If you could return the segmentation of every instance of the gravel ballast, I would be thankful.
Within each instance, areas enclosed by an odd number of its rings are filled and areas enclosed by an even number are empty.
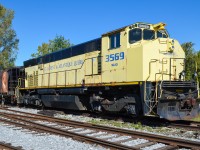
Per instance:
[[[134,130],[144,132],[150,133],[158,135],[164,135],[166,136],[180,138],[189,140],[198,141],[200,142],[200,130],[197,135],[198,136],[194,136],[196,131],[189,131],[177,128],[158,127],[154,127],[144,126],[140,124],[137,124],[135,125],[131,123],[126,123],[118,121],[111,121],[103,119],[89,117],[76,115],[70,114],[56,113],[55,112],[54,117],[71,120],[84,122],[88,122],[97,124],[107,126],[122,128],[130,130]],[[104,132],[99,132],[97,133],[89,133],[86,135],[91,136],[98,136],[98,138],[106,138],[110,137],[109,141],[114,141],[118,140],[118,137],[115,137],[115,135],[109,135],[108,133],[106,136]],[[128,146],[132,146],[147,142],[149,142],[147,140],[143,139],[137,139],[126,142],[121,143]],[[16,108],[11,108],[9,109],[20,111],[33,113],[37,114],[39,111],[39,110],[23,108],[19,108],[15,107]],[[165,145],[161,143],[158,143],[151,146],[144,148],[144,150],[149,149],[147,150],[152,150],[157,148],[164,147]],[[85,131],[81,129],[75,129],[75,132],[79,133],[86,133],[91,131],[85,130]],[[119,137],[119,139],[128,138],[130,137]],[[72,131],[74,130],[73,128]]]
[[[81,150],[103,150],[104,148],[100,146],[93,145],[79,142],[74,140],[70,138],[61,137],[56,135],[52,135],[45,133],[39,133],[32,131],[28,131],[30,130],[23,129],[13,126],[0,123],[0,129],[1,133],[0,136],[0,140],[1,142],[10,143],[13,145],[11,146],[21,146],[23,149],[28,150],[74,150],[76,149]]]

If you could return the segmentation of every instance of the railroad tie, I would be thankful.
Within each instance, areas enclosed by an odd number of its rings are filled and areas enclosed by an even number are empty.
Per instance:
[[[74,127],[70,127],[66,128],[67,127],[62,127],[59,129],[66,130],[68,131],[69,130],[76,129]]]
[[[117,141],[115,141],[122,144],[129,141],[133,141],[135,139],[131,138],[126,138],[128,139],[124,139]]]
[[[166,145],[166,146],[156,149],[157,150],[174,150],[178,149],[178,146],[176,146]]]
[[[155,142],[145,142],[147,143],[142,143],[134,146],[134,148],[138,149],[149,146],[156,144]]]
[[[90,131],[92,132],[87,133],[89,132],[85,133],[81,133],[77,132],[79,134],[83,135],[92,134],[96,132],[97,131]]]
[[[113,138],[117,138],[121,136],[120,135],[116,135],[116,136],[107,137],[103,138],[99,138],[103,140],[108,140]]]
[[[98,138],[100,136],[109,134],[107,133],[103,133],[96,135],[95,135],[91,137]]]
[[[74,129],[70,129],[67,131],[71,132],[75,132],[73,133],[84,131],[84,129],[82,128],[79,129],[79,128],[76,129],[75,127]]]

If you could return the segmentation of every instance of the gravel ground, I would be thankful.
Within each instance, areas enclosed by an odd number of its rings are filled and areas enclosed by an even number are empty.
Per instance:
[[[108,126],[124,128],[125,129],[134,130],[151,133],[156,134],[163,135],[171,137],[183,138],[184,139],[198,141],[200,142],[200,131],[188,131],[184,129],[175,128],[161,127],[155,127],[143,126],[139,124],[126,123],[118,121],[112,121],[101,119],[89,117],[72,115],[70,114],[71,115],[65,114],[67,115],[59,114],[55,114],[54,117],[66,119],[78,121],[85,122],[91,122],[97,124]]]
[[[125,123],[118,121],[119,122],[112,121],[95,118],[90,117],[80,116],[69,114],[64,115],[58,113],[54,115],[54,117],[72,120],[84,122],[90,122],[103,125],[115,127],[126,128],[124,129],[134,130],[151,133],[155,134],[164,135],[172,137],[183,138],[183,139],[199,141],[200,143],[200,130],[199,132],[195,131],[188,131],[180,129],[163,127],[153,127],[138,125],[134,125],[130,123]],[[111,138],[108,140],[113,141],[111,140],[115,141],[116,140],[115,135],[105,135],[105,133],[101,132],[97,132],[99,133],[91,133],[93,134],[88,133],[89,136],[97,136],[97,135],[101,138],[106,138],[110,136]],[[147,140],[143,139],[138,139],[122,143],[126,145],[132,146],[143,143],[148,142]],[[21,111],[34,113],[38,113],[40,110],[31,109],[23,108],[11,108],[9,109]],[[144,150],[152,150],[161,147],[165,146],[164,144],[158,143],[151,146],[144,148]],[[85,132],[80,130],[78,130],[77,128],[77,132]],[[125,138],[127,137],[118,137],[122,139]],[[115,124],[120,124],[120,126]]]
[[[12,143],[12,146],[21,146],[23,149],[28,150],[57,150],[55,149],[62,150],[76,150],[74,149],[83,150],[103,150],[104,148],[99,146],[83,143],[70,139],[72,138],[67,138],[54,135],[52,135],[44,133],[38,133],[24,129],[1,123],[0,124],[0,129],[1,133],[0,136],[0,140],[1,142]]]
[[[11,107],[8,109],[13,110],[24,112],[28,112],[31,113],[36,114],[40,111],[42,110],[33,109],[29,108],[23,108],[15,107]]]
[[[160,148],[165,146],[165,144],[157,143],[158,144],[154,144],[154,145],[143,148],[141,149],[143,150],[156,149]]]

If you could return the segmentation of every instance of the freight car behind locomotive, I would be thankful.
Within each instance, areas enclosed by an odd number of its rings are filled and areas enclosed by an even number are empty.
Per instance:
[[[198,113],[198,82],[194,81],[184,81],[185,56],[184,52],[177,40],[170,38],[164,23],[152,24],[138,22],[134,24],[103,34],[102,37],[91,41],[39,57],[24,62],[25,74],[25,79],[20,81],[26,84],[18,88],[18,103],[23,103],[37,105],[43,105],[47,107],[62,108],[66,109],[100,111],[116,113],[123,113],[133,115],[142,116],[156,115],[171,120],[181,120],[195,117]]]
[[[24,78],[24,71],[23,67],[13,67],[5,70],[1,70],[0,73],[0,98],[1,102],[3,99],[5,102],[5,104],[16,104],[16,98],[15,93],[16,95],[16,89],[18,85],[18,81],[21,77],[21,79]]]

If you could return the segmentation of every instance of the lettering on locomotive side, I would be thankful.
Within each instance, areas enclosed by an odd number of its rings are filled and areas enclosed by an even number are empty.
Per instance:
[[[67,68],[75,66],[79,66],[83,64],[85,62],[82,60],[77,60],[75,61],[67,62],[56,64],[58,65],[53,65],[48,67],[44,67],[44,71],[50,71],[58,69]]]
[[[112,66],[115,67],[113,66],[118,66],[118,63],[115,63],[110,65]]]

